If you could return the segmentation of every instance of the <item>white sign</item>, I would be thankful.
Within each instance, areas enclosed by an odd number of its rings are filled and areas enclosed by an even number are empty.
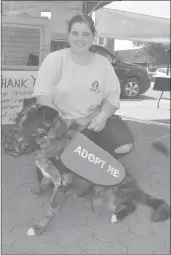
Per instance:
[[[142,41],[158,43],[163,43],[165,44],[170,43],[170,19],[145,15],[110,9],[101,9],[96,12],[95,17],[96,29],[98,33],[98,36],[107,38],[111,38],[136,41]]]
[[[22,111],[22,107],[23,99],[25,98],[29,98],[31,97],[37,74],[37,71],[2,71],[1,76],[1,111],[2,117],[1,115],[2,124],[13,124],[13,122],[18,112]]]

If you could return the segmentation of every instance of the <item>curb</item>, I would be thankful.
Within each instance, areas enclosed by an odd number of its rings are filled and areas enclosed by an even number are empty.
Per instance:
[[[125,116],[121,115],[120,115],[123,119],[131,121],[136,121],[142,123],[148,124],[152,124],[162,126],[164,126],[168,128],[171,128],[170,124],[159,122],[157,122],[149,120],[143,120],[135,118]]]

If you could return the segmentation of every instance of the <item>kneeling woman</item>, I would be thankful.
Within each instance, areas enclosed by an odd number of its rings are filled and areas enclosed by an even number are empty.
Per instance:
[[[68,28],[68,41],[71,47],[53,52],[48,55],[43,62],[39,70],[33,92],[33,96],[37,98],[37,103],[51,107],[57,110],[70,128],[74,126],[84,133],[89,138],[101,147],[116,157],[116,155],[130,152],[130,143],[133,144],[132,134],[128,127],[124,126],[123,122],[118,117],[110,118],[116,111],[119,107],[120,102],[120,86],[119,81],[111,64],[108,59],[100,55],[93,53],[90,49],[93,43],[95,34],[95,29],[93,20],[88,15],[77,15],[70,20]],[[28,235],[33,235],[42,232],[57,210],[59,201],[57,199],[61,182],[65,185],[71,182],[69,174],[62,178],[56,168],[61,169],[60,160],[56,163],[55,167],[45,159],[43,154],[40,150],[37,161],[37,167],[44,169],[46,167],[55,181],[54,182],[55,188],[49,206],[49,208],[45,216],[41,221],[28,231]],[[86,189],[88,185],[86,181]]]
[[[34,88],[33,94],[37,99],[37,103],[52,107],[57,110],[70,126],[74,122],[80,126],[80,127],[87,136],[114,156],[130,152],[133,140],[131,132],[125,132],[125,128],[122,129],[118,118],[111,119],[110,117],[114,114],[119,107],[120,103],[120,83],[111,64],[108,59],[91,51],[91,47],[93,43],[96,31],[95,29],[93,20],[87,15],[76,15],[70,21],[68,27],[68,41],[71,47],[50,53],[45,59],[40,67]]]

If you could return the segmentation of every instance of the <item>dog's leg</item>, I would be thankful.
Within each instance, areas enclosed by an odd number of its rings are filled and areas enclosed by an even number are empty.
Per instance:
[[[70,195],[70,191],[66,192],[61,190],[61,186],[64,185],[66,190],[70,182],[70,179],[68,175],[65,175],[62,177],[59,171],[48,159],[41,157],[42,158],[37,158],[36,163],[43,173],[48,174],[48,175],[51,179],[55,187],[54,191],[49,204],[48,209],[45,215],[42,220],[34,225],[33,226],[33,227],[28,230],[27,235],[31,236],[34,235],[40,235],[45,229],[53,218],[56,213],[62,208],[62,206],[66,200],[66,198]]]
[[[69,194],[67,191],[66,195],[64,192],[61,192],[58,184],[56,184],[55,187],[55,189],[52,196],[49,204],[48,209],[45,215],[40,221],[40,222],[33,225],[33,227],[28,230],[27,235],[32,236],[43,234],[41,233],[44,232],[45,228],[47,228],[48,225],[53,218],[57,212],[58,211],[59,211],[66,200]]]
[[[59,171],[45,155],[43,150],[39,150],[36,154],[36,169],[37,179],[39,184],[38,188],[32,189],[31,192],[35,194],[41,195],[46,188],[50,186],[53,190],[54,188],[54,184],[52,187],[52,185],[54,181],[60,179],[61,181],[61,175]]]
[[[93,184],[89,184],[91,185],[84,191],[79,195],[78,194],[78,198],[82,198],[89,197],[90,201],[90,203],[91,209],[93,213],[95,212],[95,208],[93,202],[92,196],[93,188],[94,188]]]
[[[113,215],[112,213],[111,222],[112,223],[123,220],[124,218],[134,212],[136,208],[136,204],[134,203],[134,199],[133,201],[129,201],[125,203],[119,205],[116,209],[114,213]]]
[[[91,209],[94,214],[95,210],[95,209],[92,198],[92,195],[90,195],[90,203]]]
[[[45,229],[53,218],[57,212],[61,210],[68,197],[73,194],[74,191],[72,186],[73,174],[71,173],[66,173],[62,175],[62,178],[59,183],[58,175],[55,173],[51,171],[51,177],[57,181],[54,182],[55,188],[49,204],[48,209],[45,215],[41,221],[28,230],[27,234],[30,236],[35,235],[40,235]],[[62,187],[61,185],[62,183]]]
[[[38,166],[36,166],[36,174],[38,182],[38,188],[31,189],[31,192],[37,195],[42,195],[46,189],[49,189],[54,190],[54,186],[52,180],[49,178],[44,177],[43,173],[42,172]]]
[[[82,197],[90,196],[92,194],[94,186],[92,185],[94,184],[89,184],[87,188],[80,194],[79,193],[78,198],[84,198]]]
[[[39,184],[41,183],[43,179],[43,175],[39,167],[37,165],[36,168],[36,174],[37,180]]]
[[[52,182],[51,179],[45,177],[44,176],[41,182],[41,184],[40,182],[38,188],[32,189],[31,190],[32,193],[38,195],[43,195],[45,191],[49,188]]]

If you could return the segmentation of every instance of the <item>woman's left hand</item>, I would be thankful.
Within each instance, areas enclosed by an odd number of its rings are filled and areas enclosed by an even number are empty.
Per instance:
[[[98,132],[104,129],[104,128],[106,124],[107,118],[104,113],[101,112],[95,116],[90,123],[87,128],[90,129],[94,130],[94,131]]]

